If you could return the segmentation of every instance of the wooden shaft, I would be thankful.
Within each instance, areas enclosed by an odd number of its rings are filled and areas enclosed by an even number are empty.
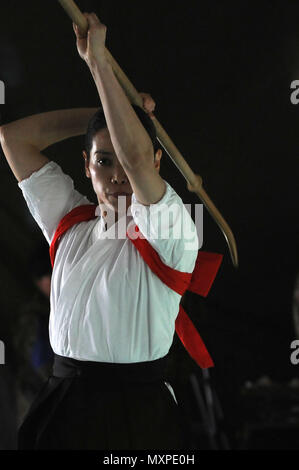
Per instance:
[[[238,267],[238,255],[236,243],[232,232],[229,226],[218,210],[205,191],[202,186],[199,190],[195,191],[199,198],[203,201],[205,206],[218,225],[222,232],[226,240],[229,247],[231,258],[235,267]]]
[[[72,20],[78,27],[80,32],[82,35],[88,32],[88,22],[86,18],[82,13],[78,7],[73,0],[58,0],[61,5]]]
[[[238,268],[238,256],[236,242],[233,234],[229,226],[202,187],[202,179],[200,175],[194,173],[180,152],[174,144],[162,126],[154,116],[152,120],[155,126],[158,140],[164,149],[187,181],[187,186],[188,190],[197,194],[223,233],[228,244],[232,261],[234,266]],[[120,67],[106,47],[106,52],[107,58],[113,69],[115,75],[131,103],[143,108],[143,99]],[[81,12],[73,0],[58,0],[61,5],[74,23],[76,23],[82,35],[88,32],[88,23],[86,18]]]

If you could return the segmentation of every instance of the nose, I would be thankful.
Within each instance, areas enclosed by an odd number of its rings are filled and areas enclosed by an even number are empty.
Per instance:
[[[112,176],[111,177],[111,182],[114,184],[126,184],[128,183],[128,179],[122,167],[121,166],[117,166],[114,171]]]

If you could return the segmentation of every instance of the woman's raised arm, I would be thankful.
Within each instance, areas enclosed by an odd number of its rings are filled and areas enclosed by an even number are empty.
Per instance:
[[[80,135],[85,134],[89,120],[98,108],[76,108],[74,109],[58,110],[34,115],[6,124],[0,127],[0,134],[1,144],[4,154],[11,169],[18,182],[29,177],[33,172],[37,171],[50,160],[40,152],[53,144],[68,138]]]

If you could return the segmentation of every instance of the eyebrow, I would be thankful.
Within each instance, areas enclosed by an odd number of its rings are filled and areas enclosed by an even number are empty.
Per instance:
[[[97,150],[93,153],[95,154],[100,153],[98,154],[108,155],[112,155],[112,152],[111,152],[104,150]]]

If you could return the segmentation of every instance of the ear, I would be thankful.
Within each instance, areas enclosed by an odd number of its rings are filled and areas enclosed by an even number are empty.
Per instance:
[[[155,156],[154,165],[158,172],[160,171],[160,163],[162,155],[162,150],[160,149],[158,149],[155,154]]]
[[[82,152],[84,160],[85,160],[85,173],[87,177],[87,178],[91,178],[89,167],[89,164],[87,152],[84,149]]]

